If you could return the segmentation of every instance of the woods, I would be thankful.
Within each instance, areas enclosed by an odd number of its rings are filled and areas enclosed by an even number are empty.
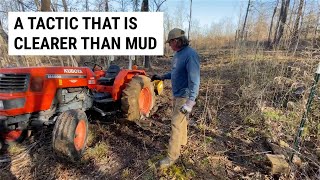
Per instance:
[[[42,0],[41,2],[28,0],[26,1],[3,1],[1,4],[3,11],[1,15],[1,23],[6,22],[7,16],[5,12],[12,11],[37,11],[37,9],[44,11],[69,11],[73,12],[82,10],[89,11],[165,11],[165,20],[164,24],[166,33],[171,28],[177,26],[181,26],[186,28],[194,46],[200,49],[210,49],[219,48],[223,46],[234,46],[234,42],[241,41],[255,42],[257,41],[261,42],[262,48],[280,49],[289,51],[294,54],[296,50],[301,50],[301,47],[305,47],[310,43],[314,46],[318,44],[319,38],[317,36],[319,32],[319,5],[317,1],[285,0],[278,0],[266,2],[260,1],[247,1],[247,3],[243,3],[243,7],[238,15],[239,22],[227,21],[228,17],[224,20],[212,22],[208,22],[206,26],[200,28],[199,20],[192,17],[192,1],[183,4],[181,3],[179,8],[174,15],[166,11],[166,0],[142,1],[135,0],[130,2],[126,1],[106,1],[97,2],[83,1],[81,6],[75,5],[73,1],[67,3],[65,0],[59,1]],[[238,26],[238,30],[234,28]],[[237,38],[233,39],[234,35]],[[4,28],[6,31],[6,24]]]
[[[81,67],[88,61],[104,69],[116,64],[122,69],[127,69],[129,60],[137,69],[145,69],[148,77],[170,71],[174,54],[169,45],[164,44],[164,56],[8,56],[8,12],[164,12],[163,22],[164,32],[163,37],[166,42],[170,30],[177,27],[183,29],[192,47],[199,52],[201,67],[201,79],[199,96],[193,111],[188,115],[190,132],[187,146],[183,147],[182,156],[175,165],[164,172],[160,172],[155,168],[157,161],[164,157],[166,146],[169,140],[171,116],[173,110],[171,92],[171,81],[164,81],[163,94],[156,98],[155,109],[145,123],[139,125],[123,122],[123,115],[119,112],[107,119],[88,112],[89,128],[90,132],[85,154],[79,164],[71,164],[55,157],[50,144],[52,136],[45,131],[38,131],[30,135],[32,138],[22,144],[15,144],[0,152],[0,178],[9,179],[136,179],[319,179],[320,165],[320,127],[319,98],[320,86],[315,83],[314,77],[320,58],[320,0],[248,0],[237,2],[204,0],[199,1],[187,0],[183,1],[165,0],[4,0],[0,2],[0,68],[14,67],[51,66],[66,66]],[[119,36],[101,40],[89,39],[85,40],[87,47],[97,46],[109,49],[118,48],[120,43]],[[154,39],[132,38],[127,45],[127,49],[146,48],[150,49],[156,47]],[[33,47],[37,45],[50,48],[56,48],[59,40],[52,44],[45,42],[39,43],[37,38],[30,43],[18,38],[17,47]],[[93,29],[113,29],[116,25],[116,19],[100,18]],[[34,28],[48,28],[59,25],[58,19],[47,22],[34,21]],[[232,6],[230,13],[223,17],[211,15],[199,16],[205,11],[220,12],[225,11],[224,6]],[[74,39],[60,39],[71,48],[75,48]],[[309,97],[311,88],[315,91],[310,102]],[[305,121],[302,129],[300,121],[303,117]],[[308,104],[308,115],[304,115]],[[61,26],[66,22],[60,19]],[[93,19],[87,19],[89,25]],[[301,137],[297,138],[297,131]]]

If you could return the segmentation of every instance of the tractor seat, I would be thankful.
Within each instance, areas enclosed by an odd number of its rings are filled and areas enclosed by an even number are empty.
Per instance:
[[[113,85],[114,81],[116,77],[120,71],[121,70],[119,66],[115,65],[111,65],[107,70],[106,72],[106,76],[105,77],[101,77],[98,81],[101,85]]]

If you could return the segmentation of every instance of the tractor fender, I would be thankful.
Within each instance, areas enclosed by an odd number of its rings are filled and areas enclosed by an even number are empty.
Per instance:
[[[132,70],[122,69],[119,73],[115,79],[113,86],[112,93],[112,97],[114,101],[117,101],[121,99],[121,95],[123,90],[125,89],[127,83],[130,82],[133,77],[137,75],[146,75],[146,72],[143,70]]]

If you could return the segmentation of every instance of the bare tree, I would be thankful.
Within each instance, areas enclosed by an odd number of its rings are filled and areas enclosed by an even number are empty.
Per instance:
[[[90,0],[85,0],[85,9],[87,13],[89,10],[89,2],[88,1]]]
[[[318,13],[315,24],[314,32],[313,34],[312,43],[313,47],[316,47],[317,45],[317,35],[319,30],[318,30],[320,18],[320,5],[319,3]]]
[[[242,7],[240,7],[240,9],[239,13],[240,13],[238,17],[239,17],[238,21],[238,25],[235,36],[235,42],[238,46],[239,44],[238,45],[241,35],[241,29],[240,31],[241,27],[242,11]]]
[[[22,13],[23,12],[25,12],[25,6],[23,0],[18,0],[19,5],[20,5]]]
[[[164,13],[164,36],[165,38],[168,33],[171,28],[172,30],[172,23],[173,25],[172,20],[172,19],[169,14],[170,13],[165,12],[167,13]],[[165,44],[164,49],[165,54],[168,54],[169,51],[166,45]]]
[[[118,4],[120,5],[119,10],[122,12],[126,12],[128,9],[128,5],[130,5],[130,1],[126,0],[117,0]]]
[[[243,40],[244,39],[244,35],[247,21],[249,11],[251,3],[251,0],[249,0],[248,3],[248,4],[245,17],[243,27],[242,26],[241,39]]]
[[[149,4],[148,0],[143,0],[141,6],[141,12],[148,12],[149,10]]]
[[[105,0],[105,12],[109,12],[109,4],[108,0]]]
[[[37,8],[37,11],[41,11],[41,6],[39,2],[39,0],[34,0],[34,2]]]
[[[280,41],[283,35],[284,30],[287,18],[287,14],[289,5],[290,4],[290,0],[282,0],[280,12],[279,16],[278,27],[275,32],[275,38],[273,44],[273,45],[278,47]]]
[[[133,6],[133,11],[135,12],[139,11],[139,0],[132,0]]]
[[[190,39],[189,34],[190,36],[190,31],[192,16],[192,0],[190,0],[190,7],[189,20],[188,34],[188,41]]]
[[[274,17],[277,11],[278,3],[279,5],[279,0],[277,0],[276,3],[273,13],[270,24],[269,32],[268,37],[268,46],[271,47],[271,37],[273,25]]]
[[[68,7],[66,1],[67,0],[62,0],[64,11],[67,12],[68,11]]]
[[[292,35],[291,39],[290,49],[293,50],[296,46],[298,42],[299,36],[299,32],[298,34],[299,30],[300,20],[301,19],[303,10],[304,0],[300,0],[298,11],[294,26]]]
[[[148,12],[149,10],[149,4],[148,0],[143,0],[141,6],[141,12]],[[144,56],[145,62],[144,67],[147,68],[151,68],[150,59],[150,57],[148,56]]]
[[[156,5],[156,10],[154,11],[158,12],[160,9],[160,8],[165,1],[166,3],[166,0],[154,0],[154,4]]]
[[[41,11],[47,12],[51,11],[51,7],[50,9],[51,4],[51,0],[41,0]]]
[[[288,14],[289,18],[288,19],[286,25],[287,23],[287,26],[285,30],[284,36],[284,40],[282,44],[284,45],[282,46],[289,47],[291,42],[291,41],[290,37],[291,38],[294,21],[294,19],[296,12],[296,7],[297,1],[300,1],[298,0],[293,0],[293,2],[291,6],[291,10],[290,12],[290,7],[289,5]]]
[[[51,10],[54,12],[60,11],[58,9],[58,0],[51,0]]]
[[[2,26],[1,20],[0,22],[0,36],[7,45],[8,41],[8,36],[6,32],[4,30]]]

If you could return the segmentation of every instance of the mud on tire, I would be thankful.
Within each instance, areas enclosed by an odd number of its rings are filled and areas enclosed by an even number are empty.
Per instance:
[[[87,141],[88,129],[88,122],[87,117],[84,111],[80,110],[69,110],[59,115],[54,127],[53,132],[52,143],[53,149],[58,156],[62,157],[74,162],[80,160],[83,153],[85,149]]]
[[[153,84],[148,77],[140,75],[133,77],[130,82],[126,84],[126,88],[123,91],[121,101],[121,109],[124,115],[128,120],[132,121],[139,120],[142,115],[147,116],[151,115],[150,114],[150,110],[154,107],[155,101],[155,96]]]

